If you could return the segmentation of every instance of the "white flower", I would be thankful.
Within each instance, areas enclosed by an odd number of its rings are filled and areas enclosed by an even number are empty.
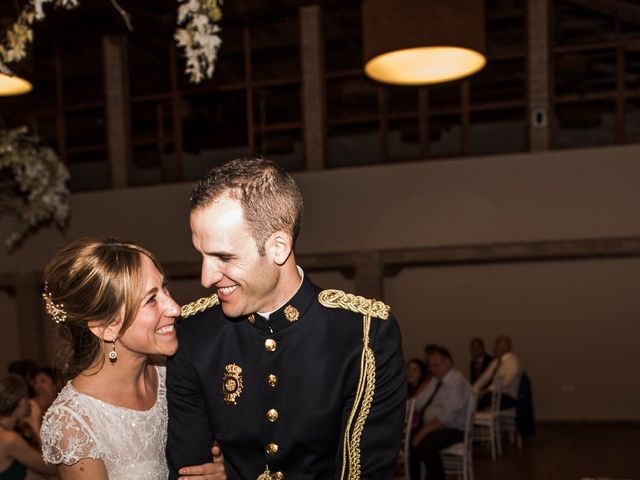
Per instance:
[[[33,0],[33,6],[35,14],[35,19],[40,21],[41,20],[45,18],[45,16],[43,8],[43,4],[45,3],[49,3],[53,0]]]
[[[187,30],[183,29],[177,29],[175,33],[174,37],[178,45],[182,47],[187,47],[191,48],[193,43],[193,39]]]
[[[200,2],[197,0],[189,0],[184,4],[179,6],[178,11],[178,25],[184,22],[189,14],[196,12],[200,9]]]
[[[80,5],[78,0],[58,0],[58,4],[67,9],[71,9],[75,8]]]

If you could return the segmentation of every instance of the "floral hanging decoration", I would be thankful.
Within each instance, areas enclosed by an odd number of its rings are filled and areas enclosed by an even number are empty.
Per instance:
[[[36,20],[41,22],[45,17],[43,6],[46,3],[52,3],[57,7],[61,7],[67,9],[71,9],[75,8],[79,5],[78,0],[30,0],[24,7],[20,13],[16,22],[6,31],[6,41],[0,44],[0,72],[10,75],[13,74],[6,64],[19,61],[26,57],[28,44],[33,41],[33,30],[32,25]]]
[[[179,4],[177,20],[178,26],[174,36],[178,46],[183,48],[186,58],[186,71],[192,83],[199,83],[205,78],[209,79],[213,77],[217,53],[222,43],[219,36],[220,28],[217,22],[222,18],[221,5],[223,0],[178,0]]]
[[[186,59],[186,67],[185,71],[192,83],[199,83],[205,79],[211,79],[214,73],[217,53],[222,43],[219,34],[221,30],[218,24],[222,17],[222,0],[178,0],[177,28],[174,37],[178,46],[183,49]],[[45,17],[43,5],[50,2],[56,7],[71,9],[79,6],[79,0],[29,0],[20,13],[17,20],[6,32],[6,40],[0,44],[0,72],[9,75],[14,75],[7,63],[17,62],[26,57],[28,45],[33,41],[34,34],[32,26],[35,21],[42,21]],[[114,7],[121,15],[129,29],[133,30],[129,14],[114,0],[110,0]]]
[[[30,232],[45,224],[52,223],[61,228],[65,226],[70,214],[69,193],[66,183],[69,178],[69,172],[66,166],[51,148],[44,146],[38,138],[27,134],[27,127],[22,127],[17,129],[0,131],[0,216],[7,215],[15,217],[18,223],[17,230],[4,241],[10,249],[17,247]]]

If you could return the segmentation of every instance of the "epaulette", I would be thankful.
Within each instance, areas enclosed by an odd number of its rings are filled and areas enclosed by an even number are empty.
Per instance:
[[[333,289],[320,291],[318,298],[319,302],[324,306],[328,308],[340,308],[365,315],[369,315],[370,317],[385,320],[389,318],[390,311],[390,307],[382,302],[374,299],[367,299],[363,297]]]
[[[210,308],[220,303],[217,294],[213,294],[210,296],[201,298],[195,301],[185,305],[181,307],[181,317],[184,318],[191,316]]]

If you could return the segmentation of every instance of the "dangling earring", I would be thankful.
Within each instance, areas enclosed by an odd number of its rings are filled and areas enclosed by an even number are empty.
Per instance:
[[[112,365],[116,363],[118,358],[118,356],[116,350],[116,338],[112,343],[112,349],[109,353],[108,356],[109,360]]]

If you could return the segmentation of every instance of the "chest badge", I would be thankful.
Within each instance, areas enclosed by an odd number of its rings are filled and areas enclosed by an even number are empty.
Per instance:
[[[225,372],[222,381],[222,390],[224,402],[229,405],[235,405],[238,398],[242,392],[243,388],[242,368],[234,363],[225,366]]]
[[[289,322],[294,322],[298,320],[299,316],[299,312],[294,306],[290,305],[288,305],[284,310],[284,314],[286,318]]]

